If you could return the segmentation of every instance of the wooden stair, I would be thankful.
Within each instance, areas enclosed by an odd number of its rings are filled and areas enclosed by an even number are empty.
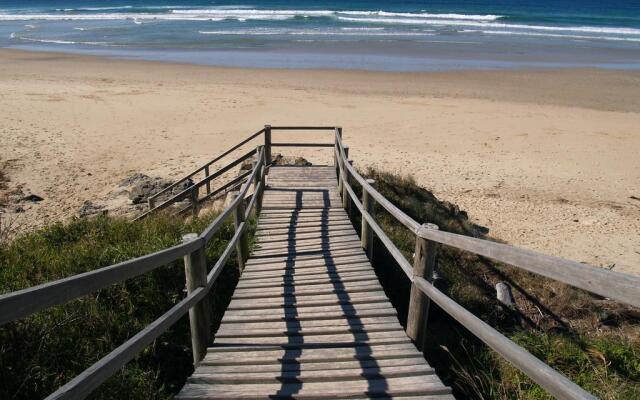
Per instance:
[[[450,389],[443,384],[405,333],[372,268],[360,245],[360,241],[341,204],[333,167],[274,167],[270,169],[256,236],[256,247],[250,257],[217,333],[214,344],[176,398],[181,399],[364,399],[453,399]]]

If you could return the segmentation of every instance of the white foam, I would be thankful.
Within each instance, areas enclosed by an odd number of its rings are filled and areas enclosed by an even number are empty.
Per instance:
[[[490,22],[465,21],[457,20],[424,19],[386,18],[364,18],[338,17],[338,19],[351,22],[370,23],[395,24],[429,25],[440,26],[470,26],[486,28],[523,29],[537,31],[577,32],[592,33],[601,33],[625,35],[640,35],[640,29],[632,28],[621,28],[582,26],[569,27],[565,26],[552,26],[536,25],[514,24]]]
[[[432,36],[436,34],[427,31],[415,32],[382,32],[375,30],[370,32],[354,31],[344,31],[306,30],[276,29],[262,29],[240,30],[199,31],[200,34],[207,35],[224,35],[253,36],[284,35],[299,36],[376,36],[399,37]]]
[[[24,41],[34,42],[41,43],[58,44],[73,45],[90,45],[109,46],[109,43],[103,42],[81,41],[58,40],[56,39],[40,39],[30,38],[19,36],[14,35],[12,38],[18,39]]]
[[[526,32],[508,31],[503,31],[481,30],[479,31],[475,30],[466,32],[480,32],[484,34],[499,35],[517,35],[521,36],[544,37],[548,37],[569,39],[592,40],[626,41],[635,42],[640,42],[640,38],[613,37],[603,36],[574,35],[561,34],[545,33]]]
[[[130,5],[125,5],[127,6],[123,6],[101,7],[86,7],[74,8],[56,9],[56,11],[62,11],[66,12],[75,11],[103,11],[114,10],[129,9],[133,7]]]

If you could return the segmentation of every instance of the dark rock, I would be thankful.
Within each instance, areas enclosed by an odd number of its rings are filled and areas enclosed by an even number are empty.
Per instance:
[[[302,157],[292,157],[284,156],[280,153],[276,153],[276,154],[272,156],[272,165],[282,165],[303,166],[310,166],[313,164]]]
[[[119,186],[123,187],[126,186],[130,186],[138,184],[141,182],[143,182],[147,181],[151,179],[150,177],[144,174],[140,173],[136,173],[120,181]]]
[[[104,207],[104,206],[94,204],[94,203],[88,200],[84,201],[83,206],[79,209],[78,213],[80,217],[85,217],[93,215],[101,212]]]
[[[21,199],[22,201],[35,202],[39,202],[44,200],[45,199],[35,194],[31,194],[26,196],[25,196]]]
[[[13,212],[16,213],[21,213],[25,212],[25,209],[23,207],[19,206],[16,206],[13,208]]]
[[[608,326],[618,326],[620,321],[620,317],[617,313],[609,311],[603,311],[599,316],[599,322],[601,325]]]
[[[133,204],[138,204],[146,202],[148,198],[160,192],[170,186],[174,182],[158,177],[153,178],[141,173],[136,173],[125,179],[120,182],[120,187],[129,187],[128,196],[132,203]],[[158,198],[156,202],[161,202],[183,191],[193,184],[193,180],[189,179],[177,185],[169,191]]]

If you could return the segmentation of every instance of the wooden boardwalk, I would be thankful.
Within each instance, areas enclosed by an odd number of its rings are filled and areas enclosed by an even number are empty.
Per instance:
[[[181,399],[247,399],[270,398],[331,399],[396,398],[407,399],[452,399],[450,388],[445,387],[403,330],[360,244],[360,240],[341,205],[334,167],[270,167],[256,237],[256,247],[249,259],[212,345],[204,358],[177,397]]]

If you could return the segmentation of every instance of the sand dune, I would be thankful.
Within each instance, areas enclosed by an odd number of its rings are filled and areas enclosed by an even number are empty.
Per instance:
[[[0,50],[0,161],[11,179],[10,190],[21,185],[23,192],[40,194],[46,200],[26,206],[23,214],[6,207],[5,218],[14,219],[26,230],[74,215],[85,200],[103,199],[123,177],[139,171],[158,176],[177,177],[266,124],[342,124],[356,166],[364,168],[369,165],[396,172],[409,173],[439,197],[458,204],[474,221],[489,228],[490,235],[513,244],[640,275],[640,141],[640,72],[584,70],[538,71],[481,71],[401,74],[347,71],[257,70],[216,68]],[[303,138],[280,132],[277,140],[332,140],[327,135],[309,134]],[[318,163],[332,159],[325,149],[298,152]]]

